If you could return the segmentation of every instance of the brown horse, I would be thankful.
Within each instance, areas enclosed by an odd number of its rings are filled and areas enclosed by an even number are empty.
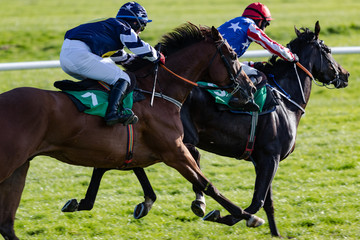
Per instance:
[[[249,225],[253,227],[261,225],[263,220],[244,211],[224,197],[219,192],[203,174],[188,150],[182,142],[183,132],[179,107],[165,99],[156,98],[152,108],[149,103],[151,95],[146,96],[146,101],[135,103],[133,109],[140,120],[134,127],[134,146],[133,159],[131,163],[125,164],[127,135],[126,129],[123,125],[107,126],[101,117],[89,115],[79,112],[67,95],[61,92],[44,90],[32,88],[17,88],[0,95],[0,126],[2,127],[0,141],[0,232],[5,239],[17,239],[14,229],[14,219],[21,197],[31,159],[40,155],[49,156],[66,163],[76,165],[101,168],[116,168],[122,170],[127,170],[136,167],[144,168],[158,162],[162,162],[175,169],[185,178],[200,190],[204,192],[213,198],[238,219],[246,219]],[[220,86],[225,86],[236,82],[248,96],[241,96],[237,92],[235,97],[246,102],[252,95],[254,88],[241,70],[241,65],[238,61],[235,53],[223,39],[216,28],[200,27],[187,23],[162,38],[162,46],[167,56],[167,67],[177,73],[194,82],[205,79]],[[178,102],[183,103],[191,90],[193,86],[160,68],[158,72],[157,80],[161,88],[162,94]],[[138,80],[138,88],[151,92],[154,76],[154,65],[149,63],[133,73],[143,78]]]
[[[276,225],[274,214],[274,207],[272,197],[272,188],[271,184],[277,170],[280,161],[288,157],[294,151],[297,128],[310,96],[312,79],[304,72],[295,70],[293,64],[274,58],[264,66],[260,65],[262,71],[269,75],[275,75],[274,79],[269,79],[269,84],[277,97],[278,106],[267,114],[260,114],[256,128],[256,139],[253,150],[246,160],[254,162],[256,173],[255,189],[251,205],[244,210],[254,214],[263,207],[267,215],[271,234],[275,236],[281,236]],[[252,119],[251,114],[244,113],[240,114],[227,111],[220,112],[212,97],[205,90],[194,88],[182,107],[181,118],[185,133],[184,140],[193,156],[199,162],[200,157],[194,146],[219,155],[241,159],[248,155],[243,155],[247,145]],[[349,73],[336,62],[332,56],[330,49],[319,39],[320,27],[318,21],[315,25],[315,33],[305,28],[302,32],[296,29],[297,38],[289,43],[291,50],[299,56],[301,64],[307,68],[322,85],[327,86],[332,84],[337,88],[347,87]],[[138,205],[135,209],[134,216],[138,218],[145,216],[148,212],[156,197],[143,169],[134,168],[134,170],[144,190],[145,202]],[[81,200],[79,204],[74,204],[76,208],[71,210],[90,210],[93,206],[101,178],[107,169],[94,169],[94,173],[85,198]],[[204,220],[213,221],[231,226],[241,220],[231,215],[222,217],[217,209],[205,216]],[[192,209],[197,216],[204,216],[205,212],[205,200],[201,191],[195,185],[196,199],[192,205]],[[202,107],[206,104],[207,108]]]

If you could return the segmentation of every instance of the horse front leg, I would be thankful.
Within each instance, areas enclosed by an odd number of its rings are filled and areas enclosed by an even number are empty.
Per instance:
[[[253,159],[253,163],[256,171],[256,176],[254,192],[251,205],[245,210],[251,213],[255,213],[259,211],[264,205],[265,199],[273,179],[275,175],[278,168],[279,161],[277,157],[268,157],[266,161],[266,158],[261,158],[261,161],[256,161],[256,159]]]
[[[90,210],[93,208],[99,188],[101,180],[105,172],[106,172],[111,169],[105,168],[94,168],[93,171],[90,183],[88,188],[84,199],[80,200],[79,204],[76,199],[72,199],[68,201],[67,202],[60,211],[64,212],[72,212],[86,210]]]
[[[202,191],[198,190],[195,186],[193,186],[193,190],[195,194],[196,198],[192,203],[191,205],[191,209],[195,215],[200,216],[198,217],[203,217],[205,214],[206,209],[206,205],[205,198]],[[195,160],[198,167],[200,168],[200,158],[201,156],[199,152],[194,145],[187,143],[185,143],[185,145]]]
[[[0,233],[5,239],[10,240],[18,240],[15,234],[14,227],[14,223],[16,211],[19,205],[22,193],[25,185],[25,181],[28,169],[30,165],[28,161],[23,164],[20,168],[16,169],[9,178],[0,183]]]
[[[144,194],[145,201],[139,204],[135,207],[134,213],[134,217],[135,219],[139,219],[147,215],[150,210],[151,209],[153,204],[156,200],[156,195],[154,191],[143,168],[134,168],[133,170],[137,177],[142,187]]]
[[[218,190],[203,174],[188,150],[186,148],[184,144],[182,149],[177,156],[174,161],[165,161],[166,164],[174,168],[184,177],[190,182],[191,182],[196,189],[203,192],[207,195],[211,197],[227,210],[231,215],[231,216],[239,221],[243,219],[247,220],[247,226],[252,227],[257,227],[263,224],[264,220],[243,210],[237,206],[220,193]],[[171,159],[170,157],[166,159]]]
[[[260,210],[263,206],[267,216],[271,233],[274,236],[281,237],[277,229],[274,216],[274,210],[272,198],[272,191],[271,187],[272,181],[275,175],[278,168],[279,162],[279,157],[272,156],[268,157],[262,156],[260,159],[259,157],[252,159],[255,167],[256,173],[255,188],[251,205],[244,210],[252,214],[254,214]],[[259,161],[255,160],[259,159]]]
[[[270,185],[265,201],[264,207],[263,208],[266,213],[269,224],[270,229],[272,236],[279,237],[281,238],[282,237],[280,234],[276,225],[274,213],[275,212],[273,203],[272,194],[272,185]]]

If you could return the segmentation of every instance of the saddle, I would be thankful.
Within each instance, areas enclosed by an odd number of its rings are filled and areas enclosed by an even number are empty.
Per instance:
[[[73,102],[79,111],[87,113],[93,115],[103,116],[106,109],[107,103],[107,97],[111,89],[109,85],[101,81],[89,79],[79,81],[65,80],[56,81],[54,84],[54,87],[58,88],[68,96]],[[126,97],[123,102],[128,98],[127,102],[129,102],[128,104],[132,106],[133,103],[141,101],[145,99],[145,96],[139,91],[135,90],[136,84],[136,78],[133,73],[127,72],[131,80],[131,84],[126,93],[128,97]],[[92,106],[88,104],[84,104],[84,102],[80,100],[79,94],[84,91],[90,94],[96,95],[98,98],[102,98],[102,101],[106,101],[106,106],[103,106],[101,110],[91,111]]]
[[[261,106],[261,110],[259,113],[260,115],[268,113],[274,111],[277,105],[279,105],[277,98],[278,98],[266,83],[266,81],[263,81],[256,85],[257,89],[258,89],[254,96],[255,102],[257,105]],[[229,111],[236,114],[247,114],[251,116],[252,112],[245,109],[238,109],[236,110],[232,109],[225,105],[221,104],[216,104],[217,109],[220,111]],[[263,96],[258,96],[265,94],[266,94],[265,98],[263,101]]]
[[[94,90],[98,90],[106,92],[110,91],[110,86],[104,82],[92,79],[83,79],[85,80],[78,81],[66,80],[56,81],[54,84],[55,87],[63,91],[77,91]],[[124,71],[129,75],[131,84],[129,89],[128,87],[128,93],[132,91],[133,91],[136,85],[136,77],[134,73],[128,71]]]

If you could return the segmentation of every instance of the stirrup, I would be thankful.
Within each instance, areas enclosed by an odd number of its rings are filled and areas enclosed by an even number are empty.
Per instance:
[[[124,126],[130,124],[135,124],[138,120],[138,118],[131,109],[126,109],[131,111],[130,112],[130,113],[125,114],[121,114],[124,110],[121,112],[117,112],[116,114],[109,116],[105,116],[105,120],[107,125],[110,126],[114,125],[118,123],[122,123]]]
[[[131,116],[124,122],[123,123],[124,126],[131,124],[136,124],[138,121],[138,117],[134,114]]]

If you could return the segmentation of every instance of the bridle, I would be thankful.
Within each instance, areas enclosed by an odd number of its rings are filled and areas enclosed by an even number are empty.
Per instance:
[[[330,89],[334,89],[327,86],[334,84],[335,88],[336,88],[341,84],[341,80],[339,76],[339,72],[336,67],[334,61],[328,55],[328,53],[331,53],[331,49],[325,48],[324,42],[322,40],[318,41],[316,40],[312,40],[317,44],[315,45],[319,48],[320,54],[320,69],[322,69],[323,55],[325,56],[325,57],[330,63],[335,72],[335,79],[327,83],[321,82],[321,85],[319,80],[318,82],[317,82],[311,73],[303,66],[298,62],[294,65],[295,74],[296,74],[298,80],[302,98],[303,103],[307,103],[306,102],[303,89],[298,72],[296,66],[297,66],[305,72],[312,80],[317,86],[321,86],[322,87],[324,86]],[[275,79],[273,79],[275,83],[284,93],[281,92],[272,87],[272,89],[278,92],[287,99],[300,109],[303,113],[305,113],[305,109],[299,105],[299,104],[292,100],[289,94],[288,94],[276,83]],[[289,43],[287,48],[291,49]]]
[[[341,80],[339,76],[339,72],[338,69],[337,69],[333,59],[331,59],[328,55],[328,53],[331,53],[331,50],[327,48],[326,49],[324,43],[322,40],[318,41],[315,40],[316,46],[319,48],[320,52],[320,69],[322,69],[323,59],[323,55],[324,55],[326,59],[330,62],[331,66],[335,73],[335,78],[327,83],[320,82],[323,84],[321,84],[317,83],[314,79],[314,83],[319,86],[324,86],[328,88],[329,85],[334,84],[335,88],[339,87],[341,83]]]

